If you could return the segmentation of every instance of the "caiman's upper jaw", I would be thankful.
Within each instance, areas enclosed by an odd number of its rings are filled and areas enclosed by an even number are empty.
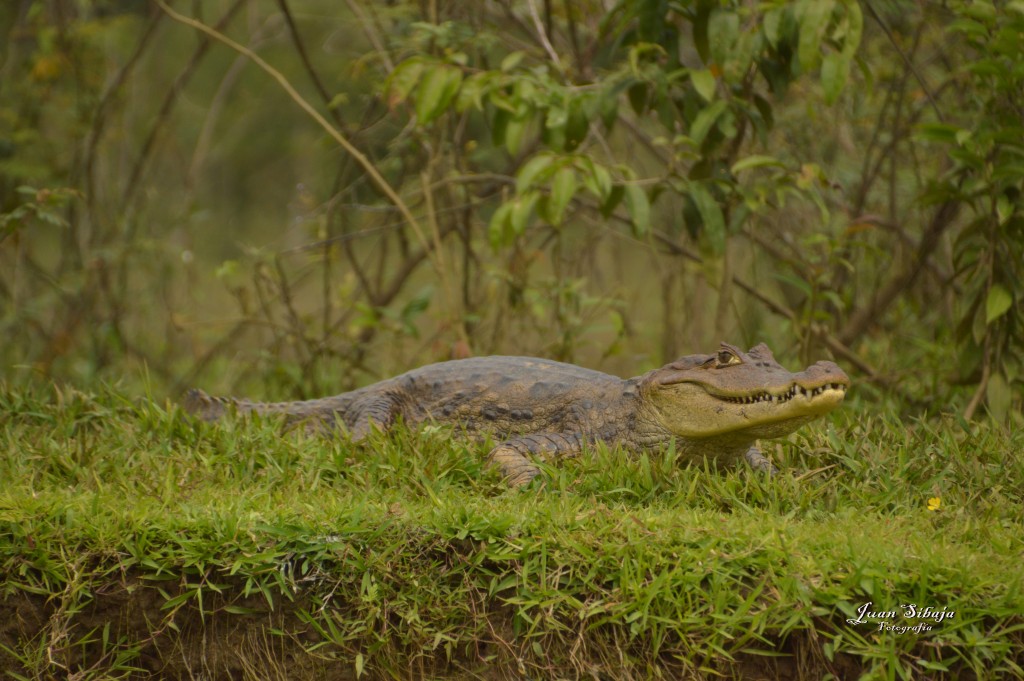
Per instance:
[[[845,395],[848,385],[841,382],[832,382],[810,388],[794,383],[787,389],[776,391],[763,390],[740,395],[730,395],[717,392],[709,386],[703,386],[708,394],[717,399],[727,402],[739,404],[748,404],[764,402],[779,404],[784,404],[799,396],[811,400],[830,392],[829,397],[842,399]],[[837,394],[831,394],[834,390]]]

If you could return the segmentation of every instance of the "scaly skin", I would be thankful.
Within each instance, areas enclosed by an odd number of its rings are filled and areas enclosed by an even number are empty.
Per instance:
[[[688,356],[638,377],[624,379],[569,364],[527,357],[482,357],[432,364],[351,392],[311,401],[269,403],[210,396],[199,390],[188,391],[184,407],[204,420],[215,420],[227,411],[279,413],[317,428],[344,426],[355,441],[364,439],[372,426],[386,430],[399,419],[413,427],[425,422],[455,425],[470,433],[490,433],[502,441],[490,452],[489,460],[500,467],[510,486],[524,485],[540,472],[534,459],[576,456],[587,446],[600,442],[637,451],[655,449],[674,441],[678,452],[691,461],[706,457],[729,465],[744,457],[755,469],[772,470],[755,445],[756,439],[782,437],[841,404],[850,380],[833,362],[819,362],[796,374],[781,367],[763,343],[745,353],[724,342],[717,354]]]

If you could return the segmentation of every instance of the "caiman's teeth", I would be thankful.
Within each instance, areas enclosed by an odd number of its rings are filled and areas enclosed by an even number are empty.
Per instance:
[[[829,384],[809,389],[795,384],[791,386],[784,392],[780,394],[776,394],[769,392],[763,392],[749,395],[720,398],[736,404],[752,404],[761,402],[778,403],[785,403],[799,395],[814,398],[829,390],[837,390],[845,393],[848,386],[838,383]]]

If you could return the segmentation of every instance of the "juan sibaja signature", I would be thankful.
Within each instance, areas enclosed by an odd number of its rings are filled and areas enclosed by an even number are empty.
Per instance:
[[[950,610],[946,607],[939,609],[928,606],[922,608],[915,604],[901,604],[898,610],[872,611],[873,602],[869,601],[861,605],[857,610],[857,617],[847,619],[847,623],[856,625],[863,624],[877,624],[877,631],[884,631],[896,633],[905,633],[910,632],[919,633],[930,631],[933,623],[938,624],[945,620],[955,617],[955,611]],[[900,615],[906,624],[893,623]]]

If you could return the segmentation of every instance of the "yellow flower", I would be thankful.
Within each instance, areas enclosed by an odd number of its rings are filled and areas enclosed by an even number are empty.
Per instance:
[[[941,504],[941,497],[933,497],[928,499],[927,506],[929,511],[935,511],[940,510]]]

